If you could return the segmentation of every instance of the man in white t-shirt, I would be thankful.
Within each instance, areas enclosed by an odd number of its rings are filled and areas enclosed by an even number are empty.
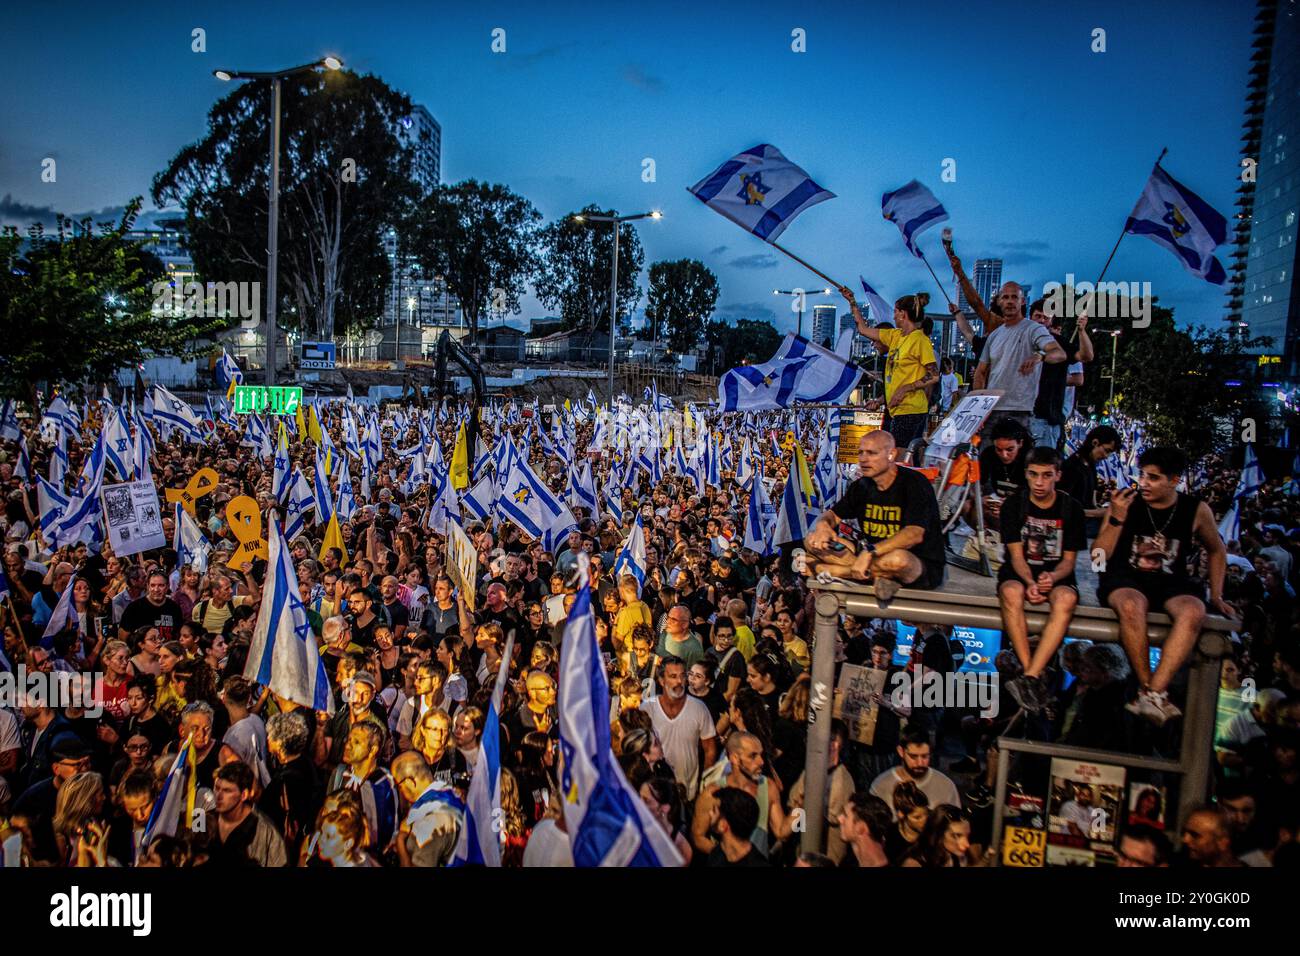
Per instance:
[[[1023,292],[1018,284],[1008,281],[999,291],[996,306],[1003,319],[1002,323],[989,335],[973,378],[973,390],[1000,390],[1003,394],[994,410],[986,419],[980,436],[987,441],[996,423],[1006,418],[1014,418],[1028,431],[1038,391],[1042,365],[1067,361],[1066,353],[1043,325],[1025,318]]]
[[[681,658],[671,656],[664,659],[660,673],[664,693],[654,699],[643,703],[641,709],[650,714],[653,728],[661,743],[665,757],[679,783],[685,788],[687,801],[694,800],[697,791],[700,766],[699,749],[704,746],[705,766],[710,766],[716,761],[719,751],[715,725],[707,706],[687,693],[687,666]]]
[[[870,793],[881,798],[892,807],[894,791],[903,780],[910,781],[926,794],[931,809],[943,804],[961,807],[959,792],[952,780],[939,771],[930,768],[931,746],[928,734],[922,730],[910,730],[902,733],[897,751],[902,761],[901,765],[892,768],[879,775],[870,785]]]

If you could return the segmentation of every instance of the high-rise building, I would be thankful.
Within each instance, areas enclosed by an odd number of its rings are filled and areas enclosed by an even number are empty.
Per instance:
[[[836,319],[837,315],[836,307],[832,305],[814,305],[812,312],[811,340],[816,344],[825,345],[829,341],[830,347],[834,347],[837,331]]]
[[[411,113],[399,121],[397,133],[403,144],[413,147],[415,153],[412,173],[412,177],[420,186],[423,192],[427,193],[440,184],[441,127],[426,107],[420,104],[415,104]]]
[[[1253,167],[1254,176],[1244,175],[1239,191],[1235,249],[1231,257],[1227,320],[1249,337],[1271,337],[1272,343],[1255,351],[1282,356],[1278,377],[1293,383],[1300,379],[1300,281],[1297,277],[1297,216],[1300,211],[1300,65],[1294,52],[1300,48],[1300,14],[1293,3],[1276,0],[1258,0],[1243,133],[1243,173]]]
[[[978,294],[986,306],[992,307],[993,300],[1001,284],[1003,259],[976,259],[972,281]],[[957,305],[964,312],[973,312],[973,309],[967,300],[963,291],[959,287]]]

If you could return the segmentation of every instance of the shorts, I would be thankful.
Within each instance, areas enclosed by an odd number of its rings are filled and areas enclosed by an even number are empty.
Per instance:
[[[1139,575],[1130,573],[1102,575],[1097,588],[1097,596],[1100,606],[1109,608],[1109,597],[1114,591],[1124,588],[1132,588],[1143,594],[1147,599],[1151,610],[1162,612],[1166,601],[1171,598],[1186,595],[1193,596],[1204,603],[1206,597],[1204,584],[1163,574]]]
[[[942,566],[936,571],[922,561],[922,573],[914,582],[902,584],[902,587],[919,590],[935,590],[943,585],[945,578],[945,570]]]
[[[997,581],[999,587],[1004,581],[1020,581],[1019,577],[1014,570],[1010,561],[1005,561],[998,570]],[[1063,579],[1057,582],[1056,587],[1069,587],[1078,592],[1078,581],[1073,573]]]

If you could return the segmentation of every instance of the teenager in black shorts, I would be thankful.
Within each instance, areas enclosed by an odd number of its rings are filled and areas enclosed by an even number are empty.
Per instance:
[[[1231,618],[1237,615],[1222,599],[1226,568],[1226,549],[1208,504],[1175,489],[1186,469],[1186,457],[1179,449],[1155,447],[1142,452],[1138,460],[1140,471],[1137,488],[1126,488],[1111,496],[1108,515],[1093,545],[1106,556],[1098,591],[1099,602],[1112,608],[1119,619],[1121,640],[1141,690],[1127,709],[1159,725],[1182,714],[1167,696],[1168,687],[1191,653],[1207,611],[1204,583],[1190,577],[1188,562],[1194,539],[1205,551],[1208,559],[1209,609]],[[1152,608],[1166,612],[1173,621],[1155,673],[1150,673],[1147,613]]]
[[[1007,691],[1029,713],[1041,712],[1048,698],[1042,675],[1066,636],[1079,596],[1074,572],[1077,553],[1086,549],[1083,508],[1071,497],[1055,490],[1060,477],[1060,456],[1054,448],[1042,446],[1031,449],[1025,459],[1026,491],[1004,500],[1001,510],[1001,533],[1008,557],[1000,568],[998,590],[1004,629],[1024,670],[1022,675],[1008,682]],[[1024,605],[1048,608],[1048,618],[1036,647],[1031,653]]]
[[[888,432],[877,431],[862,436],[859,450],[860,477],[830,509],[825,510],[808,534],[804,544],[818,562],[812,570],[859,579],[870,579],[879,602],[887,603],[902,585],[919,589],[933,589],[943,583],[945,558],[936,498],[931,484],[920,472],[897,466],[895,441]],[[857,521],[861,528],[861,541],[853,541],[840,533],[841,522]]]

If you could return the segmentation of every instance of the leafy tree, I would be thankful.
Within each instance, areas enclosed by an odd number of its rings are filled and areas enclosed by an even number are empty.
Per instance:
[[[704,328],[705,339],[708,346],[707,365],[717,371],[723,371],[738,366],[743,362],[756,363],[768,360],[775,353],[783,337],[769,322],[744,319],[740,319],[734,325],[723,321],[710,321]]]
[[[1209,331],[1203,327],[1182,330],[1175,325],[1173,310],[1152,303],[1150,325],[1144,329],[1124,328],[1118,340],[1114,388],[1117,407],[1123,412],[1146,423],[1151,442],[1179,446],[1194,460],[1215,448],[1216,419],[1237,419],[1240,408],[1239,392],[1225,385],[1228,380],[1239,377],[1243,361],[1252,360],[1245,352],[1267,345],[1272,340],[1263,338],[1245,340],[1228,336],[1225,331]],[[1101,410],[1109,400],[1113,342],[1107,331],[1089,328],[1098,352],[1095,361],[1086,368],[1085,382],[1080,391],[1078,405],[1085,413],[1090,406]]]
[[[525,279],[536,271],[540,262],[535,249],[540,215],[532,204],[503,185],[468,180],[459,184],[439,186],[419,204],[411,236],[422,266],[431,273],[442,274],[460,303],[470,327],[471,341],[476,337],[481,315],[489,308],[518,313],[520,296],[525,292]]]
[[[645,313],[650,325],[641,334],[641,338],[665,339],[672,351],[687,351],[694,345],[713,312],[720,291],[716,277],[701,261],[691,259],[654,262],[649,269],[649,294]]]
[[[53,235],[38,224],[30,227],[26,243],[12,226],[0,233],[0,339],[9,345],[0,351],[0,394],[34,403],[36,383],[73,386],[111,381],[118,369],[135,364],[150,353],[185,354],[193,349],[194,339],[226,327],[230,320],[188,317],[183,313],[154,313],[154,283],[165,280],[164,264],[141,243],[125,239],[141,207],[140,197],[131,200],[118,223],[101,223],[97,233],[89,217],[77,224],[60,215]]]
[[[326,339],[347,328],[371,326],[383,308],[390,266],[381,241],[385,229],[406,223],[419,192],[410,175],[414,151],[400,141],[395,129],[412,108],[409,98],[374,77],[339,71],[296,75],[282,80],[278,317],[284,325],[294,325],[292,306],[305,336]],[[270,82],[257,81],[240,84],[211,108],[205,138],[182,149],[152,183],[152,197],[157,205],[178,204],[184,207],[189,246],[198,273],[208,281],[261,281],[265,291],[268,233]]]
[[[609,211],[589,206],[576,213],[568,215],[546,226],[540,234],[542,261],[534,285],[537,296],[547,308],[559,310],[566,330],[608,331],[610,327],[610,293],[613,229],[610,223],[574,218],[590,215],[612,215]],[[637,281],[645,260],[636,230],[629,222],[620,224],[617,315],[624,318],[636,309],[642,295]]]

